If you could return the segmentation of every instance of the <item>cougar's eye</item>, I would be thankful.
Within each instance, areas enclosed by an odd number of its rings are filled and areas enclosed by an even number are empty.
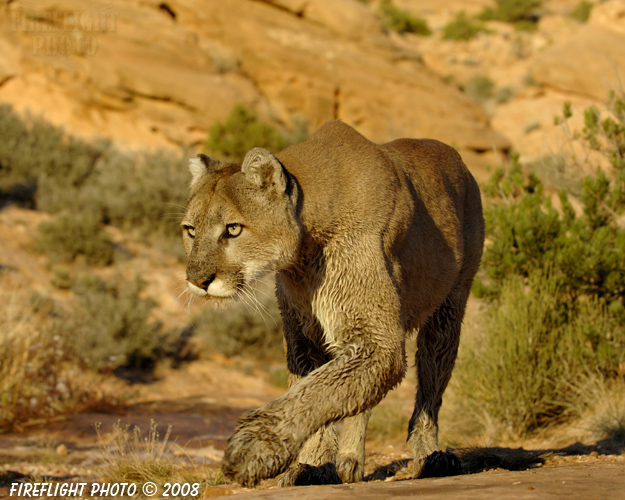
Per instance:
[[[191,226],[187,225],[185,225],[183,226],[187,233],[191,238],[194,238],[195,236],[195,228]]]
[[[234,223],[232,224],[228,224],[226,227],[226,232],[228,236],[232,237],[236,237],[240,235],[242,231],[242,227],[240,224]]]

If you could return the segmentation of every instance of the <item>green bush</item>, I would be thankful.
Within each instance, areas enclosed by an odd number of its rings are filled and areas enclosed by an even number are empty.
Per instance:
[[[486,413],[500,422],[513,434],[523,434],[542,426],[563,420],[565,411],[577,395],[575,386],[587,372],[601,372],[613,377],[618,374],[620,363],[624,362],[625,331],[617,316],[611,313],[601,300],[591,298],[575,302],[567,299],[559,279],[548,272],[533,271],[527,278],[513,274],[503,278],[497,300],[487,313],[484,323],[484,335],[460,361],[455,382],[473,410]]]
[[[238,103],[232,110],[225,122],[216,122],[209,129],[209,135],[205,145],[206,153],[223,161],[242,161],[246,153],[254,147],[263,147],[273,152],[278,152],[290,145],[305,140],[308,134],[308,123],[302,120],[296,120],[293,129],[282,131],[269,124],[259,121],[257,114],[252,110]]]
[[[484,193],[491,200],[484,214],[493,243],[485,249],[482,270],[490,280],[490,293],[479,279],[475,288],[485,294],[496,293],[497,284],[508,274],[528,276],[532,270],[552,266],[567,293],[574,299],[583,295],[590,295],[612,302],[625,302],[625,232],[619,222],[625,209],[625,98],[612,94],[609,103],[612,116],[603,119],[595,106],[585,110],[585,126],[574,138],[601,153],[609,160],[613,168],[611,176],[601,171],[594,175],[585,177],[581,183],[582,216],[577,216],[564,189],[559,192],[561,210],[556,210],[545,193],[541,181],[532,173],[525,179],[517,156],[508,172],[498,168],[484,188]],[[565,104],[563,117],[559,121],[567,121],[572,115],[570,104]]]
[[[480,13],[479,18],[483,20],[494,20],[512,23],[519,29],[535,29],[537,21],[539,17],[538,13],[542,4],[542,0],[496,0],[496,7],[487,7]]]
[[[57,259],[69,262],[73,261],[79,256],[84,256],[87,263],[91,265],[108,265],[113,262],[114,254],[114,245],[107,232],[103,230],[97,217],[87,213],[82,213],[74,216],[62,215],[53,221],[41,223],[38,227],[38,233],[35,239],[36,249]]]
[[[495,84],[488,76],[478,75],[469,79],[463,86],[463,90],[466,95],[483,106],[488,100],[494,98]]]
[[[486,247],[480,271],[474,285],[475,293],[492,301],[485,325],[486,336],[480,343],[480,350],[459,363],[459,389],[473,405],[506,424],[512,432],[521,434],[565,418],[565,409],[575,405],[571,402],[580,392],[577,386],[588,373],[598,373],[607,380],[622,377],[625,358],[625,233],[621,220],[625,211],[625,99],[612,94],[609,103],[610,115],[604,119],[595,107],[585,111],[585,126],[574,138],[605,155],[614,168],[610,173],[601,172],[585,177],[581,183],[582,214],[576,214],[565,190],[559,192],[559,210],[554,207],[539,178],[534,174],[525,174],[516,156],[509,170],[498,169],[484,187],[486,224],[489,243]],[[564,106],[564,122],[573,115],[569,104]]]
[[[126,281],[119,278],[108,283],[98,278],[84,278],[76,282],[72,288],[76,299],[77,305],[69,325],[58,325],[72,335],[76,353],[84,364],[95,371],[113,371],[122,377],[127,374],[134,375],[135,371],[143,374],[151,372],[158,361],[168,358],[179,360],[186,347],[186,338],[184,334],[166,331],[161,323],[150,319],[155,303],[141,296],[145,283],[137,277],[132,281]]]
[[[586,0],[581,0],[575,8],[571,12],[571,17],[575,20],[581,23],[586,22],[589,18],[594,4]]]
[[[105,157],[85,188],[78,201],[81,206],[98,212],[103,221],[127,230],[135,230],[144,236],[159,235],[180,238],[178,222],[186,203],[186,194],[189,178],[186,154],[178,157],[162,152],[128,155],[116,151]]]
[[[94,170],[97,162],[110,148],[110,144],[105,141],[89,143],[65,135],[60,127],[52,125],[40,118],[28,117],[24,120],[20,119],[8,105],[0,105],[0,135],[3,139],[0,143],[0,202],[16,201],[30,208],[38,208],[48,211],[58,211],[59,207],[55,204],[54,194],[66,191],[73,193],[81,187]]]
[[[41,119],[32,117],[22,120],[5,104],[0,109],[0,133],[4,139],[0,144],[0,204],[8,202],[53,213],[66,212],[74,214],[89,213],[98,221],[137,231],[142,235],[154,235],[179,240],[179,230],[177,221],[186,202],[188,175],[186,154],[175,157],[171,154],[162,152],[129,154],[118,151],[107,141],[88,142],[65,135],[62,128],[54,126]]]
[[[461,11],[457,15],[455,19],[446,25],[443,31],[443,39],[450,40],[469,40],[477,36],[481,32],[488,32],[487,28],[481,23],[479,23],[468,17],[465,11]]]
[[[386,28],[399,33],[413,33],[418,35],[427,36],[432,33],[427,23],[424,19],[411,15],[408,12],[393,5],[391,0],[381,0],[378,10],[378,14]]]

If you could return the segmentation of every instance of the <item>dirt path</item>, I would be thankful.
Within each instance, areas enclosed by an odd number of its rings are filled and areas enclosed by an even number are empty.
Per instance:
[[[306,499],[325,500],[376,500],[380,499],[459,500],[520,500],[529,499],[536,500],[555,499],[578,500],[625,500],[625,462],[570,464],[551,466],[521,472],[499,471],[490,471],[477,474],[446,478],[382,482],[351,485],[305,487],[244,492],[236,496],[237,500],[302,500]]]
[[[197,362],[177,371],[170,371],[157,382],[140,388],[129,406],[114,413],[83,413],[17,433],[0,435],[0,497],[8,496],[10,483],[19,480],[31,480],[89,482],[97,481],[104,451],[94,428],[94,423],[101,422],[100,432],[106,440],[115,424],[132,427],[137,426],[146,434],[152,420],[157,423],[162,438],[168,426],[173,426],[168,452],[176,462],[191,461],[199,467],[203,476],[214,477],[218,470],[227,440],[242,412],[260,406],[284,391],[271,386],[256,373],[246,374],[221,362]],[[205,498],[236,494],[237,500],[254,499],[349,499],[360,500],[389,498],[426,500],[443,497],[447,500],[474,499],[520,499],[625,500],[625,453],[610,455],[597,446],[578,445],[573,449],[556,450],[546,465],[521,472],[498,470],[449,478],[411,480],[410,456],[405,446],[393,446],[386,442],[368,443],[366,473],[371,481],[354,485],[277,489],[277,479],[265,481],[258,490],[250,491],[235,485],[210,486],[204,493]],[[517,451],[512,449],[501,449],[504,453]]]

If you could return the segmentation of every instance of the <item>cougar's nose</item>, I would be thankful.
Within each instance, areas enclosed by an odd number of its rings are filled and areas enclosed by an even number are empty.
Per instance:
[[[200,288],[204,290],[206,290],[215,278],[215,274],[213,274],[213,275],[209,277],[205,277],[193,280],[194,279],[188,279],[188,281]]]

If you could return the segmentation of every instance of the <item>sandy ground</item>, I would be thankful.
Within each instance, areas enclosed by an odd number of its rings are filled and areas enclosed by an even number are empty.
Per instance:
[[[237,495],[237,500],[256,499],[277,499],[356,500],[381,499],[385,498],[431,500],[444,498],[448,500],[483,500],[496,499],[519,500],[529,499],[608,500],[625,500],[625,462],[619,463],[607,463],[560,465],[521,472],[499,471],[489,471],[484,473],[446,478],[396,481],[349,485],[303,487],[264,491],[251,491]]]
[[[227,439],[242,412],[260,405],[278,396],[283,390],[272,386],[258,373],[247,373],[239,367],[219,361],[193,363],[181,370],[171,371],[155,383],[139,388],[129,406],[109,413],[84,413],[18,433],[0,435],[0,497],[9,496],[10,483],[19,480],[97,482],[104,452],[103,444],[110,445],[109,434],[115,424],[136,426],[146,432],[152,420],[159,425],[159,432],[163,437],[168,425],[172,426],[169,453],[178,460],[194,462],[202,474],[216,475]],[[368,482],[350,485],[277,489],[277,479],[264,481],[255,492],[230,484],[210,487],[201,493],[206,498],[236,494],[239,499],[279,499],[304,498],[327,499],[410,498],[487,499],[494,498],[521,499],[567,498],[571,500],[602,499],[625,500],[625,454],[607,456],[592,446],[582,446],[574,450],[557,450],[544,465],[527,470],[514,472],[500,469],[448,478],[415,480],[411,478],[410,456],[405,446],[374,442],[368,444],[366,471]],[[93,426],[96,422],[100,423],[101,442]]]

